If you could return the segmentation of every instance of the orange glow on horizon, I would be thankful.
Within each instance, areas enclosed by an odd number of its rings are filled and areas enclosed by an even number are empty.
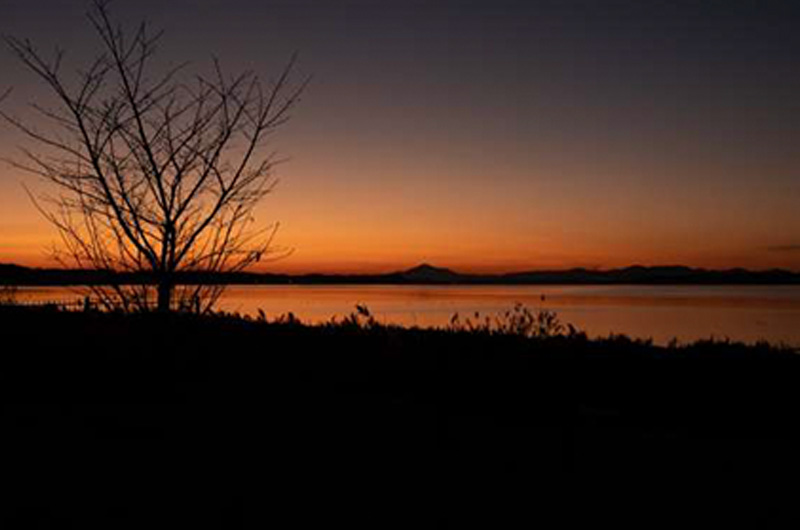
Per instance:
[[[297,274],[310,273],[384,273],[410,268],[423,262],[467,273],[502,273],[515,271],[575,268],[606,269],[635,265],[680,265],[719,269],[738,267],[754,269],[781,268],[800,271],[800,251],[778,248],[790,235],[791,225],[783,224],[787,235],[767,240],[759,237],[760,230],[743,231],[735,215],[721,220],[724,230],[698,219],[678,218],[671,227],[661,222],[656,211],[652,220],[634,210],[614,215],[614,207],[594,207],[589,198],[573,197],[562,207],[544,202],[527,209],[511,201],[481,206],[488,191],[464,186],[459,195],[448,198],[439,192],[421,198],[373,189],[316,195],[304,192],[300,186],[286,185],[267,198],[257,218],[282,220],[274,245],[294,250],[288,256],[274,260],[267,258],[250,269],[254,271]],[[47,251],[58,241],[57,231],[44,220],[21,189],[6,186],[0,195],[0,262],[39,267],[58,267]]]
[[[446,165],[433,154],[410,164],[388,159],[379,149],[357,153],[343,146],[336,150],[310,142],[308,155],[279,168],[280,183],[255,211],[258,223],[281,222],[274,245],[294,250],[287,258],[258,262],[251,271],[290,273],[382,273],[410,268],[424,262],[462,272],[487,273],[573,268],[606,269],[634,265],[680,265],[718,269],[735,268],[800,270],[800,251],[792,247],[800,221],[793,188],[733,186],[726,182],[697,184],[693,188],[672,184],[670,175],[692,170],[689,166],[661,167],[662,178],[639,184],[635,166],[626,177],[585,162],[559,160],[527,168],[522,162],[508,167],[471,167],[458,160]],[[59,236],[35,208],[21,184],[36,185],[36,180],[6,168],[0,168],[0,262],[14,262],[29,266],[50,267],[58,265],[47,254]],[[616,189],[604,184],[616,180]]]

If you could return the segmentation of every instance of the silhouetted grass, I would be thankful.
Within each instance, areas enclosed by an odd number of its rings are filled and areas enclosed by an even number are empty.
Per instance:
[[[631,519],[642,522],[670,519],[715,522],[731,518],[794,519],[792,484],[800,471],[797,418],[800,357],[789,348],[710,341],[664,347],[619,336],[594,341],[548,317],[517,310],[493,323],[453,323],[448,328],[434,330],[382,325],[364,307],[342,320],[310,327],[289,315],[273,321],[260,317],[135,314],[131,315],[0,307],[0,324],[5,346],[0,362],[5,450],[5,479],[13,487],[4,499],[19,523],[61,526],[64,521],[118,528],[148,526],[154,521],[184,528],[200,525],[220,528],[278,526],[288,517],[293,528],[340,523],[368,527],[510,526],[512,522],[534,523]]]

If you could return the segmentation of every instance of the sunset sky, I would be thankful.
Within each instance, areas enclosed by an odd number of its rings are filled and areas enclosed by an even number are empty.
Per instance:
[[[313,80],[290,122],[275,135],[272,146],[290,159],[278,168],[279,185],[256,212],[260,223],[281,222],[276,244],[295,250],[288,258],[260,265],[262,271],[387,271],[427,262],[464,271],[503,271],[551,268],[676,264],[704,267],[800,268],[800,5],[790,1],[506,1],[116,0],[111,10],[121,21],[134,23],[144,17],[165,31],[160,54],[165,64],[191,60],[190,69],[205,70],[214,55],[231,71],[248,68],[274,76],[294,51],[299,53],[299,75],[313,74]],[[68,49],[67,66],[78,66],[93,56],[97,41],[85,17],[86,1],[4,0],[0,4],[0,33],[32,38],[44,51],[58,44]],[[49,266],[47,248],[58,236],[29,201],[22,184],[39,189],[36,179],[0,164],[0,261]],[[51,100],[43,87],[4,48],[0,54],[0,90],[15,89],[2,108],[19,117],[31,116],[26,103]],[[0,158],[18,157],[18,145],[30,145],[5,123],[0,125]]]

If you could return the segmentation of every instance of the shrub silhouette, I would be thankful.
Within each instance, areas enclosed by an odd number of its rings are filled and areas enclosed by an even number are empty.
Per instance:
[[[510,335],[540,339],[568,336],[573,337],[585,335],[571,324],[564,325],[560,320],[555,312],[544,309],[532,311],[520,303],[516,303],[513,308],[502,313],[492,318],[488,316],[481,317],[479,312],[474,313],[474,318],[467,318],[462,321],[459,314],[455,313],[451,319],[447,329],[456,332],[466,331],[470,332],[503,335]]]

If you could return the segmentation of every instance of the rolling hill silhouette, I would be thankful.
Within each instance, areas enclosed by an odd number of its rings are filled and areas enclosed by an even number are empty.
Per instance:
[[[800,284],[800,273],[781,269],[755,271],[739,268],[723,270],[713,270],[680,266],[665,266],[647,267],[638,265],[619,269],[597,270],[578,268],[563,270],[526,271],[501,274],[466,274],[425,263],[409,269],[382,274],[304,274],[298,275],[246,272],[227,274],[187,272],[177,274],[178,282],[187,284],[220,283],[244,285],[251,284],[411,284],[518,285],[563,284],[704,285],[767,285]],[[0,285],[30,285],[49,286],[147,283],[150,279],[147,274],[117,273],[101,270],[38,269],[12,264],[0,264]]]

